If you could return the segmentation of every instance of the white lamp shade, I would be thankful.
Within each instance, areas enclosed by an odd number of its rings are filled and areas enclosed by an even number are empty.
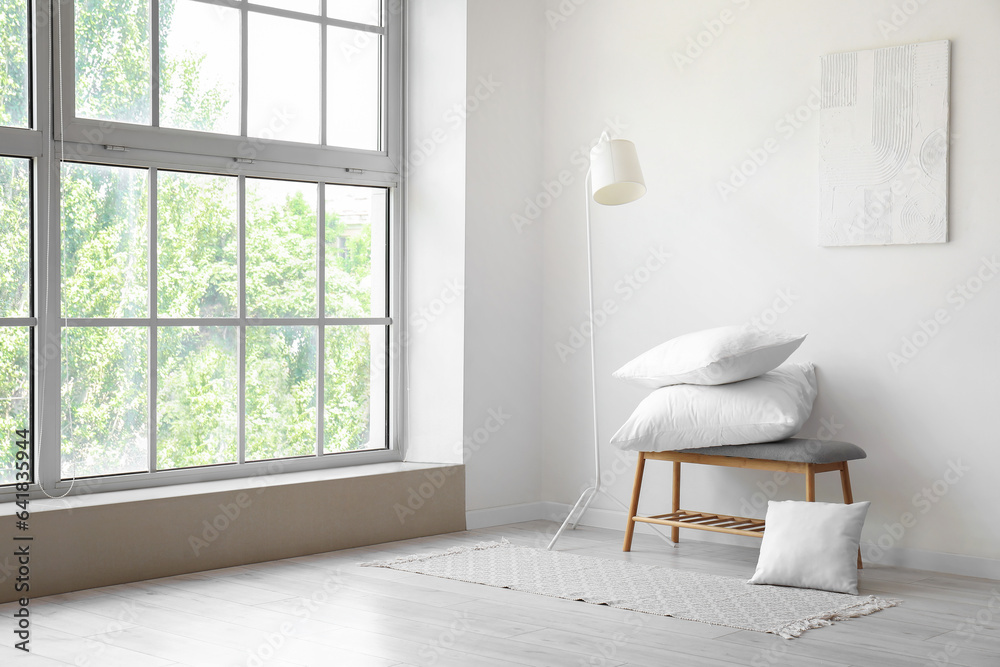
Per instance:
[[[624,204],[637,200],[646,193],[646,187],[634,144],[630,141],[621,139],[605,140],[599,142],[591,151],[592,196],[597,203],[605,205],[617,205]]]

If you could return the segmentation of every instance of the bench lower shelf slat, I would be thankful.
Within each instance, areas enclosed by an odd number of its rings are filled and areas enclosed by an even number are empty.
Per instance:
[[[762,537],[765,527],[763,520],[750,518],[715,514],[685,510],[679,510],[668,514],[656,515],[647,517],[635,516],[634,521],[638,522],[711,531],[732,534]]]

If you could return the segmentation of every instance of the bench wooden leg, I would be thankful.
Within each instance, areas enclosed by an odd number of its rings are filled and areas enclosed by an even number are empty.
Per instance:
[[[680,505],[681,463],[676,460],[673,464],[672,493],[672,502],[671,511],[675,513],[679,511]],[[674,544],[679,543],[679,527],[672,527],[671,532],[671,539]]]
[[[853,504],[853,497],[848,466],[848,462],[844,461],[841,465],[840,472],[843,495],[844,504]],[[859,547],[857,562],[858,569],[863,569],[863,563],[860,549]]]
[[[630,552],[635,526],[634,516],[636,517],[645,463],[645,453],[639,452],[633,488],[628,517],[623,549],[624,552]]]
[[[806,483],[806,502],[815,502],[815,472],[813,464],[809,464],[806,473],[805,471]]]

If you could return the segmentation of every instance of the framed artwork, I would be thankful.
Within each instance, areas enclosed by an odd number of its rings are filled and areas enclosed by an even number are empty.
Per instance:
[[[821,57],[821,91],[819,167],[820,193],[819,245],[832,246],[943,243],[948,241],[948,177],[950,41],[946,40],[829,55]]]

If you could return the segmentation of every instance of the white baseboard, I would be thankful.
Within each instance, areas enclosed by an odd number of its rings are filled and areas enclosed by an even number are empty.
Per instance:
[[[915,549],[895,547],[886,550],[875,559],[864,543],[861,552],[868,562],[941,573],[1000,580],[1000,560]],[[535,520],[562,521],[570,510],[571,505],[553,502],[542,501],[538,502],[467,511],[467,528],[476,529]],[[586,526],[624,531],[626,516],[624,511],[590,508],[578,523]],[[683,534],[684,539],[721,543],[747,545],[747,540],[755,539],[686,530]],[[647,524],[637,524],[636,531],[653,533],[655,529]]]
[[[555,516],[551,511],[562,511],[563,517],[568,512],[568,508],[562,509],[560,504],[556,503],[535,502],[466,511],[466,519],[467,529],[471,530],[549,518]],[[549,505],[556,506],[550,510]]]
[[[882,558],[868,560],[884,565],[889,565],[941,573],[1000,580],[1000,560],[915,549],[893,547],[886,551]],[[863,544],[862,555],[866,553]]]

